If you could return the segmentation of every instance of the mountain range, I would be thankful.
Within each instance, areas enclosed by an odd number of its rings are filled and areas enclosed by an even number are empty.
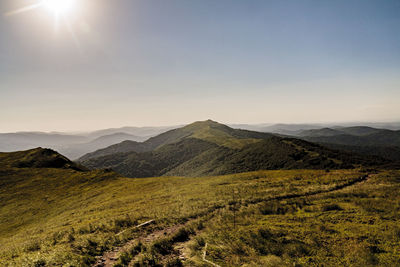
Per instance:
[[[128,152],[132,151],[141,152],[151,151],[164,142],[157,144],[161,137],[147,142],[142,142],[172,129],[178,129],[179,125],[166,127],[129,127],[113,128],[83,133],[60,133],[28,132],[6,133],[0,134],[0,151],[7,152],[24,150],[39,147],[51,148],[72,159],[86,159],[91,157],[91,151],[96,156],[104,152],[106,155],[111,149],[115,152]],[[362,154],[378,156],[391,160],[400,161],[400,141],[399,132],[400,124],[396,123],[387,124],[381,123],[367,123],[362,126],[339,126],[332,124],[237,124],[228,125],[232,128],[261,132],[267,132],[286,137],[291,137],[317,143],[327,147]],[[374,128],[379,126],[384,128]]]
[[[364,156],[353,153],[334,150],[307,141],[289,137],[281,137],[272,134],[232,128],[211,120],[192,123],[183,127],[171,130],[151,138],[144,142],[125,141],[85,155],[77,161],[90,169],[109,168],[129,177],[170,176],[176,175],[181,176],[194,176],[227,174],[264,169],[328,169],[351,168],[361,165],[371,165],[384,164],[389,162],[381,158]]]
[[[87,153],[127,140],[143,141],[151,137],[176,127],[170,126],[172,127],[127,127],[106,129],[92,132],[75,134],[67,133],[24,132],[10,133],[0,133],[0,151],[4,152],[8,152],[24,150],[40,147],[44,147],[53,149],[72,159],[76,159]]]
[[[296,124],[286,124],[282,123],[274,124],[236,124],[228,125],[234,128],[246,129],[255,131],[264,132],[268,132],[277,134],[297,136],[304,131],[309,130],[316,130],[324,128],[329,128],[333,129],[359,127],[359,125],[365,126],[363,127],[375,128],[393,130],[400,130],[400,122],[386,123],[377,123],[366,122],[362,123],[318,123]]]
[[[395,161],[400,161],[400,130],[395,130],[381,129],[363,126],[352,127],[347,127],[327,128],[315,129],[300,131],[296,134],[296,138],[298,138],[323,145],[334,149],[338,149],[361,154],[372,155],[378,156]]]

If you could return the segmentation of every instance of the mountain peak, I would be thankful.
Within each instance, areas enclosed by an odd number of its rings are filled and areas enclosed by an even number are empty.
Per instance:
[[[192,123],[187,125],[187,126],[194,125],[224,125],[216,121],[214,121],[210,119],[207,120],[201,121],[196,121]]]
[[[239,149],[248,144],[256,142],[260,139],[266,139],[271,137],[272,135],[267,133],[263,133],[244,130],[234,129],[228,126],[209,119],[204,121],[197,121],[180,128],[170,130],[154,137],[150,138],[144,142],[140,143],[120,143],[85,155],[78,160],[82,162],[94,158],[116,153],[135,152],[147,152],[152,151],[164,145],[175,143],[177,143],[187,138],[195,138],[220,146],[233,149]]]
[[[205,128],[212,128],[229,129],[233,129],[226,125],[212,120],[210,119],[203,121],[197,121],[187,125],[182,128],[185,129],[190,129],[195,130]]]

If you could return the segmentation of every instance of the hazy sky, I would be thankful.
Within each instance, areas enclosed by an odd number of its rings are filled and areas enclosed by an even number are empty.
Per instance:
[[[67,15],[70,27],[62,23],[55,27],[53,14],[43,7],[10,16],[8,12],[39,1],[23,0],[0,0],[0,132],[23,130],[84,130],[131,125],[173,125],[211,118],[224,123],[376,121],[400,121],[400,0],[357,1],[347,0],[284,1],[248,0],[78,0],[76,8]]]

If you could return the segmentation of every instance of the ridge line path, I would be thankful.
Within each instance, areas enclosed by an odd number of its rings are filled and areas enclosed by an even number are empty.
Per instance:
[[[136,237],[128,241],[121,246],[113,248],[111,251],[104,252],[102,256],[98,257],[98,259],[95,264],[91,265],[94,267],[112,267],[118,260],[121,254],[122,253],[129,250],[138,241],[143,241],[150,242],[175,232],[186,224],[187,224],[192,220],[190,220],[183,224],[176,224],[165,228],[160,230],[156,230],[146,235]],[[248,201],[248,204],[254,204],[276,200],[280,200],[291,199],[301,197],[308,197],[320,195],[327,194],[349,188],[356,185],[363,184],[370,178],[371,174],[365,174],[360,177],[356,179],[350,181],[344,184],[334,186],[333,188],[317,190],[313,192],[308,192],[300,194],[291,194],[272,197],[268,199],[257,200],[253,201]],[[155,222],[155,220],[150,220],[146,222],[136,226],[133,228],[140,228],[146,226]],[[128,228],[115,235],[119,235],[131,228]],[[217,209],[225,208],[227,206],[223,206]],[[182,242],[182,245],[186,243],[187,242]],[[209,262],[209,264],[215,264],[210,262]]]
[[[113,266],[116,261],[118,260],[120,252],[122,252],[124,248],[128,245],[133,244],[133,242],[137,239],[132,239],[120,247],[116,247],[111,250],[104,253],[103,254],[96,262],[93,266],[98,266],[96,267],[105,266]],[[130,229],[134,229],[139,228],[146,226],[155,222],[154,218],[151,220],[147,221],[136,226],[132,228],[128,228],[116,234],[116,237],[120,235],[124,232]]]

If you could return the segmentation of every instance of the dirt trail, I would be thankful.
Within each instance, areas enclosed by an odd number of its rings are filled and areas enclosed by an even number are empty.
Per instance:
[[[176,232],[181,228],[191,222],[190,220],[184,224],[179,224],[164,228],[164,229],[154,231],[147,235],[140,236],[129,241],[120,247],[116,247],[111,251],[105,252],[97,261],[93,266],[96,267],[109,267],[113,266],[117,262],[119,257],[123,252],[128,251],[139,241],[143,243],[150,243],[158,239],[172,234]],[[271,198],[253,201],[248,201],[247,205],[248,204],[256,204],[262,202],[266,202],[276,200],[280,200],[291,199],[301,197],[305,197],[316,196],[330,193],[335,192],[342,190],[347,190],[354,186],[363,184],[370,178],[370,174],[364,175],[357,179],[355,179],[344,184],[335,186],[331,188],[323,190],[318,190],[313,192],[309,192],[301,194],[292,194],[280,196],[273,197]],[[174,247],[177,252],[180,259],[184,261],[187,257],[185,251],[186,251],[188,242],[193,238],[193,235],[188,241],[176,243]],[[135,227],[143,227],[149,224],[154,222],[154,220],[144,223]],[[226,208],[223,206],[217,209]],[[197,234],[194,232],[194,236]]]
[[[108,251],[104,253],[101,257],[99,257],[95,264],[92,266],[101,267],[109,267],[114,265],[118,259],[120,254],[121,253],[127,250],[132,247],[137,239],[132,239],[120,247],[114,247],[112,251]],[[142,228],[151,224],[155,222],[154,220],[150,220],[145,222],[134,227],[135,228]],[[125,230],[115,235],[120,235],[128,229],[125,229]]]
[[[181,229],[191,222],[192,221],[189,221],[183,224],[174,225],[154,232],[144,237],[139,237],[141,238],[136,239],[136,241],[140,241],[143,245],[149,244],[161,238],[169,236],[176,233]],[[135,261],[136,257],[134,257],[128,266],[132,266]],[[167,258],[170,255],[166,255]]]
[[[97,261],[93,266],[100,267],[110,267],[114,265],[118,260],[121,254],[128,251],[134,247],[139,241],[145,244],[150,243],[158,239],[172,234],[176,232],[186,224],[178,224],[158,230],[153,231],[149,234],[137,237],[129,241],[122,246],[116,247],[111,251],[104,253]],[[135,226],[138,227],[140,226]]]
[[[270,199],[265,200],[265,201],[276,200],[282,200],[295,198],[302,197],[315,196],[338,191],[344,189],[348,188],[355,185],[366,182],[369,178],[370,175],[364,175],[360,177],[360,178],[352,180],[346,183],[339,185],[337,185],[331,188],[323,190],[317,190],[313,192],[308,192],[300,194],[292,194],[274,197]]]

